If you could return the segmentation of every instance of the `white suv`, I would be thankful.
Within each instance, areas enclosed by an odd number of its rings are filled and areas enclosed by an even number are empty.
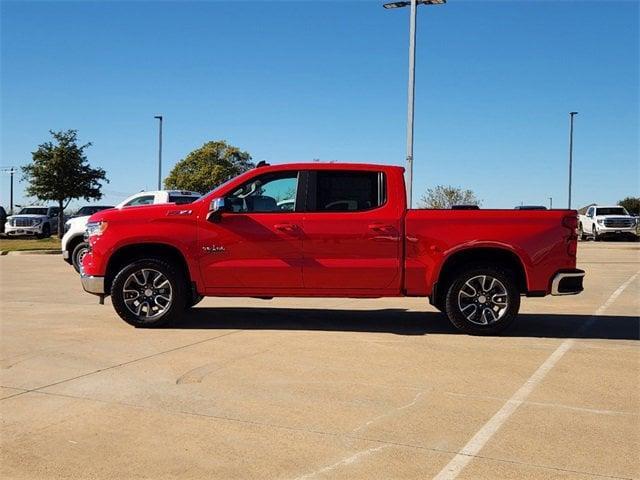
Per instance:
[[[79,273],[83,255],[86,254],[88,245],[85,243],[84,238],[85,229],[90,216],[82,216],[70,219],[65,223],[66,232],[62,239],[61,246],[64,260],[75,268]],[[139,192],[129,197],[113,208],[123,208],[155,204],[168,203],[184,204],[193,202],[202,196],[197,192],[174,190],[164,190],[160,191]]]
[[[5,235],[12,236],[33,235],[39,238],[45,238],[58,231],[58,216],[60,212],[59,207],[36,206],[29,206],[21,209],[17,214],[7,217],[5,225]]]
[[[636,230],[638,223],[638,218],[632,217],[622,206],[601,206],[595,205],[588,208],[586,215],[579,215],[579,235],[582,240],[592,237],[594,240],[598,240],[602,237],[607,236],[625,236],[632,237],[635,241],[637,238]]]

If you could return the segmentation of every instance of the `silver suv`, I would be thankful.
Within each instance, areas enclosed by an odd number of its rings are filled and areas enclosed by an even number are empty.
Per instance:
[[[53,233],[57,233],[58,227],[58,216],[60,212],[59,207],[36,206],[29,206],[21,209],[17,214],[9,216],[5,224],[5,235],[10,236],[23,236],[21,235],[36,236],[39,238],[44,238],[48,237]]]

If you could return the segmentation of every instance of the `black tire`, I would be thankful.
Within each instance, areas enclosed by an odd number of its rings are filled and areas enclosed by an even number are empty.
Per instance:
[[[586,241],[588,238],[587,234],[584,231],[582,223],[580,223],[578,229],[579,239],[583,241]]]
[[[445,312],[453,325],[460,331],[474,335],[492,335],[500,333],[510,326],[516,318],[520,307],[520,292],[512,271],[493,266],[475,265],[459,271],[454,275],[447,291],[445,305]],[[477,297],[469,294],[474,284],[483,276],[485,277],[484,284]],[[499,305],[493,304],[492,300],[504,305],[504,309],[500,309]],[[491,283],[490,279],[495,279],[498,283]],[[460,306],[462,301],[467,303],[464,307]],[[466,283],[471,281],[471,287]],[[478,311],[480,311],[480,318],[478,318]],[[475,305],[474,310],[469,309]],[[464,308],[468,312],[462,312]],[[486,324],[481,323],[486,320]],[[489,307],[493,305],[493,309]]]
[[[48,238],[51,236],[51,232],[49,224],[45,224],[42,229],[42,233],[37,237],[41,238]]]
[[[189,294],[186,289],[186,282],[182,270],[170,263],[157,259],[150,258],[138,260],[124,267],[114,278],[111,289],[112,303],[119,316],[126,322],[133,326],[140,328],[154,328],[169,325],[179,318],[185,308],[186,299]],[[171,298],[163,312],[153,312],[150,308],[161,308],[160,304],[150,300],[136,303],[138,297],[148,298],[144,292],[155,289],[154,280],[158,276],[150,277],[149,270],[161,274],[168,281],[170,288],[169,293],[160,292],[155,298],[165,295]],[[130,290],[133,287],[140,290],[137,297],[128,297],[127,301],[131,307],[126,305],[124,288],[126,284]],[[146,282],[146,287],[136,280],[132,280],[132,276],[137,273],[138,278]],[[153,313],[148,318],[144,312]],[[149,271],[145,277],[143,270]],[[132,310],[136,309],[138,313]]]
[[[89,247],[88,243],[84,242],[80,242],[79,244],[75,246],[71,254],[71,258],[72,264],[76,272],[80,273],[80,269],[83,256],[88,252]]]
[[[595,225],[592,228],[592,232],[593,240],[596,241],[600,241],[601,239],[597,232]]]

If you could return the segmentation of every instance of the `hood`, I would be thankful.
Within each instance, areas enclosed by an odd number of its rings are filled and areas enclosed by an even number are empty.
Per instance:
[[[81,224],[86,224],[91,216],[81,216],[79,217],[74,217],[70,219],[65,222],[67,225]]]
[[[120,208],[104,210],[91,215],[89,222],[126,220],[147,221],[151,221],[155,219],[166,217],[169,210],[190,210],[195,211],[192,204],[178,205],[171,203],[163,203],[159,204],[154,204],[135,206],[131,206],[120,209]]]
[[[13,214],[15,215],[8,216],[7,219],[22,218],[30,218],[39,219],[48,218],[48,216],[47,215],[27,214]]]
[[[620,215],[596,215],[595,218],[598,219],[606,219],[623,220],[632,219],[634,218],[630,216]]]

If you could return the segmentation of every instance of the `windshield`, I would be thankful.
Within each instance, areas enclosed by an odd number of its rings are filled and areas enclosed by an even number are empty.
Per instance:
[[[47,215],[47,208],[34,208],[31,207],[27,208],[22,208],[19,213],[20,214],[42,215]]]
[[[629,215],[623,207],[609,207],[607,208],[597,208],[596,215]]]
[[[81,216],[91,215],[102,210],[109,209],[109,208],[113,208],[115,207],[107,206],[87,206],[80,209],[79,209],[76,215]]]

